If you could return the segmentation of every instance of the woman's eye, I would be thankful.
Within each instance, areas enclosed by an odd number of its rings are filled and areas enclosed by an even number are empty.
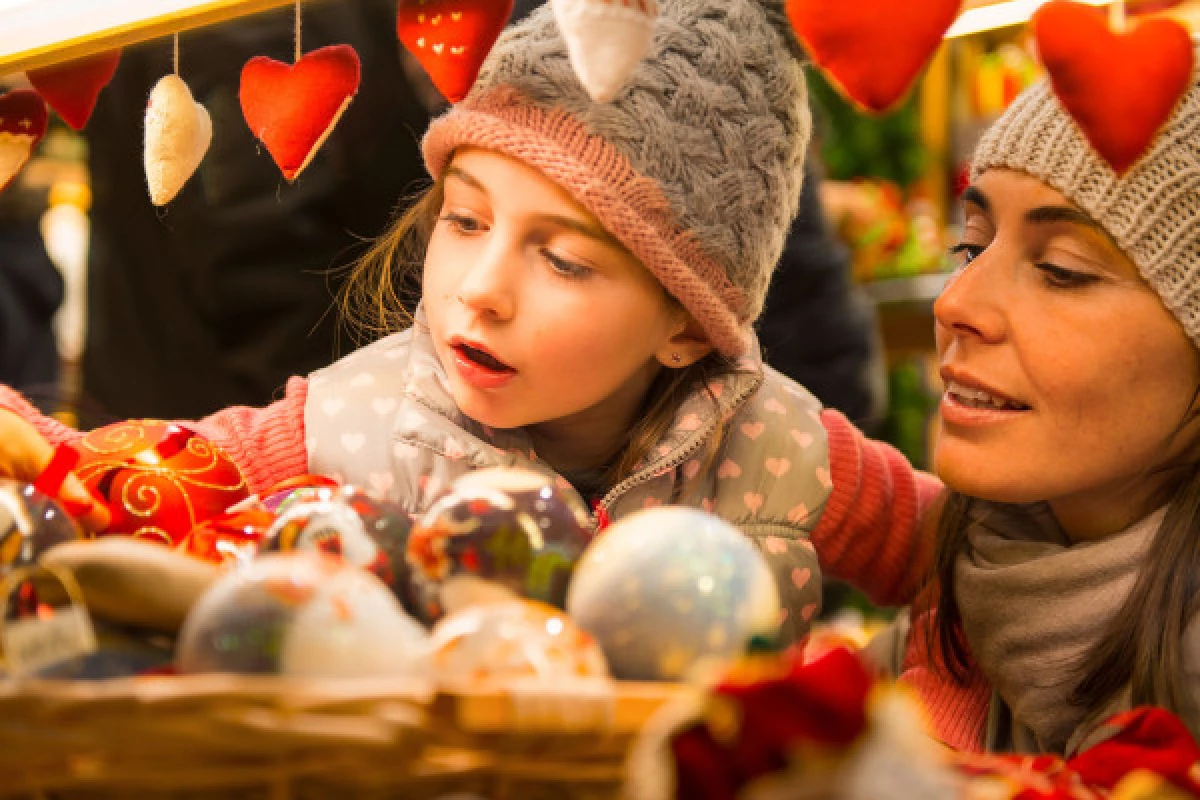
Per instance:
[[[949,253],[956,258],[956,266],[961,269],[972,262],[976,258],[984,251],[985,247],[964,242],[960,242],[949,249]]]
[[[1086,286],[1096,282],[1099,278],[1094,274],[1067,269],[1050,263],[1043,262],[1033,265],[1041,274],[1046,284],[1054,288],[1076,288]]]
[[[481,222],[473,217],[453,212],[449,212],[442,215],[440,220],[448,224],[455,230],[461,233],[476,233],[482,231],[484,228]]]
[[[568,278],[583,278],[591,274],[592,270],[588,267],[579,264],[561,257],[547,249],[543,249],[542,254],[554,271]]]

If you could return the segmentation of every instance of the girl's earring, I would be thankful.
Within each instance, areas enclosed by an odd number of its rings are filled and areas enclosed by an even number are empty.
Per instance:
[[[682,363],[682,356],[678,353],[672,353],[670,358],[673,364],[678,365]]]

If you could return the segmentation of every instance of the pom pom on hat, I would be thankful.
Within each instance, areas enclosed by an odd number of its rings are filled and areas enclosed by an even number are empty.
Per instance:
[[[550,0],[577,76],[592,98],[598,102],[607,102],[613,99],[649,50],[652,43],[658,11],[657,0],[635,0],[631,2],[616,0]]]

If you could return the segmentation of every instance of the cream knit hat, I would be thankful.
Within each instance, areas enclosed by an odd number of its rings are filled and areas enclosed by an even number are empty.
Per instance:
[[[972,168],[972,181],[989,168],[1005,167],[1028,173],[1056,189],[1099,224],[1137,266],[1141,274],[1181,324],[1195,345],[1200,348],[1200,86],[1194,73],[1192,85],[1148,150],[1123,176],[1119,176],[1092,148],[1079,128],[1060,103],[1046,80],[1025,91],[984,135],[975,152]]]
[[[505,32],[494,47],[467,99],[431,124],[422,144],[428,170],[437,179],[458,146],[473,145],[501,152],[531,164],[567,190],[617,237],[699,321],[714,346],[727,355],[738,356],[747,348],[749,325],[758,315],[798,203],[811,122],[804,79],[781,0],[662,0],[651,52],[611,103],[595,103],[574,74],[566,45],[548,4]]]

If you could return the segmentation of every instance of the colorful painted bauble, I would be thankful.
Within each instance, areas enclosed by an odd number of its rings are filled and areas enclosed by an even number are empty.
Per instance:
[[[464,608],[477,600],[505,594],[531,598],[563,609],[568,585],[575,566],[592,537],[589,516],[575,493],[557,489],[552,479],[526,469],[496,468],[470,472],[452,483],[449,493],[434,504],[417,522],[408,541],[407,555],[419,601],[419,616],[432,623],[446,613]]]
[[[282,513],[287,505],[309,499],[317,499],[323,495],[322,489],[336,489],[340,484],[334,478],[318,475],[306,474],[281,481],[262,493],[260,503],[265,509],[273,513]]]
[[[435,679],[449,687],[485,688],[489,685],[506,686],[525,680],[534,681],[540,686],[590,679],[607,680],[609,675],[603,653],[594,638],[580,628],[562,611],[537,601],[518,600],[473,606],[446,616],[434,626],[430,639],[430,666]]]
[[[411,601],[409,570],[405,558],[406,544],[412,524],[411,516],[399,505],[376,497],[354,486],[345,486],[334,489],[325,487],[294,490],[298,492],[317,492],[315,498],[285,502],[278,517],[267,532],[263,545],[263,552],[284,552],[296,550],[318,550],[341,558],[351,565],[367,570],[380,578],[407,607]]]
[[[184,548],[189,555],[218,564],[243,564],[254,558],[276,518],[273,513],[260,509],[249,509],[242,511],[228,512],[202,522],[193,528],[186,540]]]
[[[187,673],[225,672],[320,677],[414,676],[424,675],[427,634],[399,605],[392,593],[373,575],[318,552],[268,554],[218,579],[193,606],[181,629],[176,655],[178,670]]]
[[[81,458],[75,472],[90,490],[106,502],[113,520],[102,535],[127,535],[179,546],[198,523],[215,517],[249,496],[246,481],[237,466],[214,444],[193,431],[172,423],[150,420],[120,422],[87,433],[77,446]]]
[[[0,578],[11,570],[33,564],[44,551],[57,544],[83,538],[83,532],[56,501],[29,484],[6,478],[0,478]]]
[[[771,636],[777,633],[780,610],[778,591],[764,558],[736,528],[707,512],[683,507],[661,507],[637,512],[609,526],[582,558],[570,588],[567,607],[573,619],[599,640],[614,676],[627,680],[680,680],[700,658],[732,658],[740,653],[755,635]]]

